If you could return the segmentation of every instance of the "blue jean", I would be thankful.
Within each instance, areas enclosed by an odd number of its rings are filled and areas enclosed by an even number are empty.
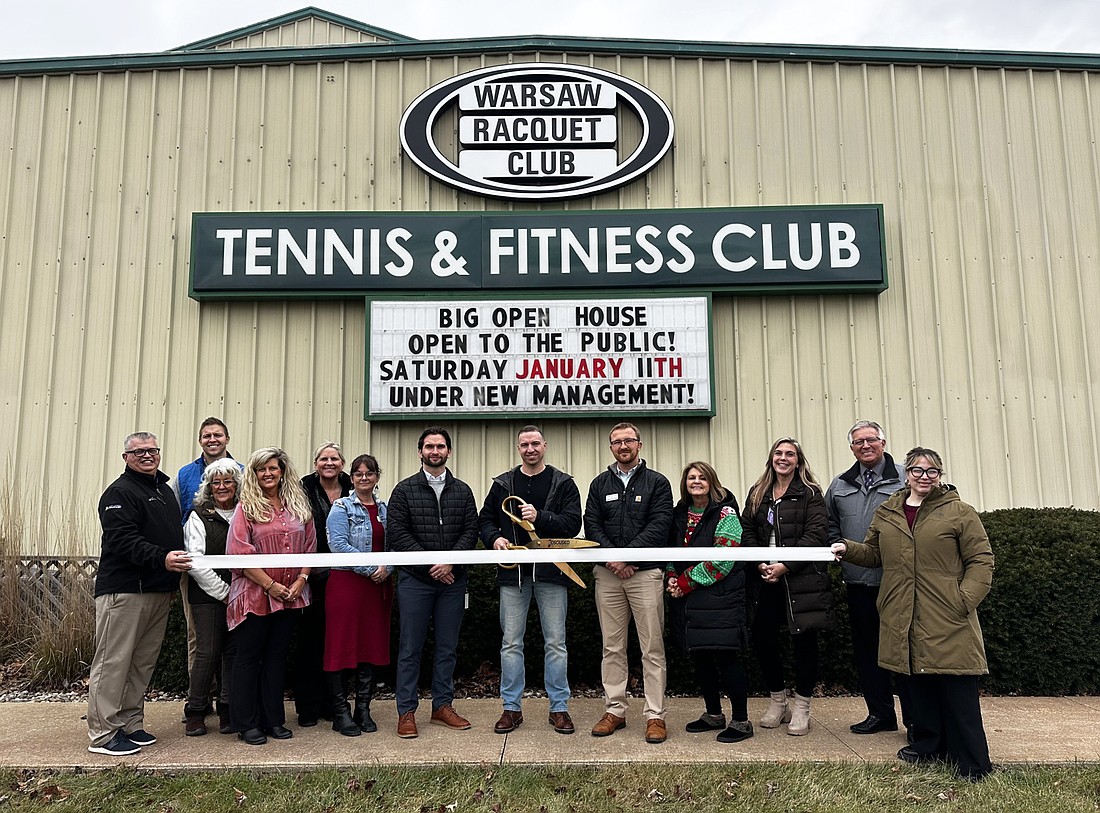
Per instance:
[[[501,649],[501,696],[505,710],[520,711],[522,695],[526,684],[525,674],[524,641],[532,593],[538,607],[544,644],[544,682],[550,703],[549,712],[566,712],[570,693],[568,678],[568,656],[566,646],[566,619],[569,595],[565,586],[542,581],[527,580],[519,587],[500,586],[500,622],[503,635]]]
[[[434,646],[432,692],[432,704],[433,710],[452,703],[454,692],[454,672],[457,660],[457,648],[465,606],[466,584],[465,574],[449,586],[439,582],[427,583],[402,571],[398,571],[397,596],[399,611],[399,643],[396,670],[396,702],[398,714],[415,711],[418,705],[418,688],[421,656],[430,623],[434,625]]]

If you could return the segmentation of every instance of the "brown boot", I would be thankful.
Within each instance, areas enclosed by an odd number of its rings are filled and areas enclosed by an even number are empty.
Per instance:
[[[201,736],[207,734],[207,729],[205,723],[204,715],[188,712],[185,724],[185,735],[190,737],[195,736]]]

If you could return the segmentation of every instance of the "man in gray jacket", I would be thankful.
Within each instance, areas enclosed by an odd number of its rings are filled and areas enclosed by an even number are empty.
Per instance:
[[[848,431],[849,445],[856,460],[855,464],[832,481],[825,496],[829,522],[829,543],[847,539],[862,542],[877,508],[904,485],[904,471],[886,452],[886,436],[881,425],[873,421],[859,420]],[[891,686],[891,673],[878,666],[879,622],[877,601],[882,575],[882,568],[865,568],[842,561],[843,578],[846,584],[855,665],[868,713],[863,721],[851,725],[850,730],[857,734],[871,734],[881,731],[896,731],[898,727]],[[904,720],[908,718],[904,677],[895,676]]]

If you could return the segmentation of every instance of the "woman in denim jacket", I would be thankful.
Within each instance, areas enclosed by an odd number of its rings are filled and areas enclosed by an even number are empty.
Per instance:
[[[326,598],[326,632],[324,662],[326,685],[334,712],[333,730],[347,736],[376,732],[377,726],[371,717],[369,708],[374,688],[374,667],[388,665],[390,657],[390,634],[393,593],[390,569],[385,566],[368,565],[331,569]],[[381,472],[378,462],[372,455],[364,454],[354,458],[351,468],[353,493],[333,503],[327,522],[329,548],[334,553],[380,552],[385,550],[386,502],[376,499],[376,490]],[[355,710],[351,712],[346,683],[347,678],[354,684]]]

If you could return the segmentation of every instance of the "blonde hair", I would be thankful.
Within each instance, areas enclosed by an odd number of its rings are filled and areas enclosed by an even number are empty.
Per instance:
[[[258,469],[272,460],[278,461],[282,474],[278,487],[280,497],[286,510],[304,524],[313,518],[309,502],[286,452],[276,447],[266,447],[254,451],[250,457],[243,473],[239,499],[240,508],[248,519],[254,522],[269,522],[273,515],[273,508],[260,487],[256,473]]]
[[[772,464],[772,458],[777,448],[783,444],[790,444],[795,448],[797,455],[797,476],[807,488],[822,493],[822,488],[810,469],[801,445],[796,439],[789,437],[783,437],[776,440],[772,445],[769,451],[764,472],[751,488],[746,508],[749,513],[753,514],[759,509],[765,493],[770,493],[778,480]]]

